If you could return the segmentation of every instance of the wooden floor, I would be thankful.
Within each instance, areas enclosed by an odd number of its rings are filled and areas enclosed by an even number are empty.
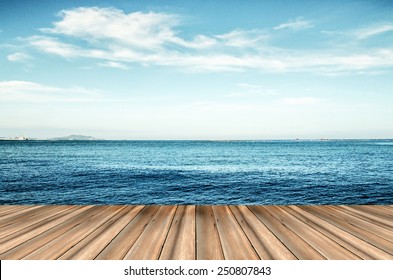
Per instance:
[[[128,206],[79,206],[75,205],[49,206],[22,206],[0,206],[0,259],[140,259],[245,259],[249,260],[260,259],[393,259],[393,206],[191,206],[146,206],[142,205]]]

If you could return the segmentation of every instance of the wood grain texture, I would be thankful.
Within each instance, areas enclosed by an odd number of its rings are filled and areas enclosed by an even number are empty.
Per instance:
[[[24,229],[30,230],[33,226],[38,224],[42,221],[46,221],[52,217],[55,216],[61,215],[61,213],[67,210],[74,208],[76,206],[53,206],[46,208],[47,210],[36,214],[32,216],[22,217],[9,224],[5,226],[1,226],[2,229],[0,233],[0,238],[5,238],[5,237],[26,230]]]
[[[263,224],[246,206],[242,205],[240,206],[230,206],[230,208],[239,223],[256,251],[260,259],[268,260],[283,259],[289,260],[293,260],[297,259],[295,255],[270,231],[270,229]]]
[[[84,238],[104,223],[121,210],[125,206],[117,206],[109,208],[105,208],[100,212],[86,220],[83,220],[65,233],[52,240],[33,252],[23,258],[24,259],[36,260],[51,259],[56,259],[64,253],[69,248],[74,246]]]
[[[392,257],[382,250],[373,246],[367,242],[328,222],[306,211],[302,207],[294,206],[288,206],[286,210],[293,213],[300,219],[301,219],[339,244],[352,252],[358,256],[363,259],[388,259]]]
[[[0,220],[0,227],[3,227],[7,225],[16,223],[19,221],[28,219],[32,216],[43,211],[48,210],[48,209],[42,206],[32,206],[31,208],[27,208],[20,210],[22,211],[17,211],[8,214]]]
[[[139,213],[136,217],[131,220],[124,229],[119,232],[119,233],[108,245],[95,259],[102,260],[106,259],[111,260],[119,260],[124,258],[124,257],[147,226],[156,214],[160,207],[158,206],[145,206]]]
[[[178,206],[176,213],[171,226],[161,254],[159,259],[168,260],[195,260],[196,256],[195,245],[195,206],[190,205],[188,206]]]
[[[385,228],[389,230],[393,227],[393,220],[388,219],[381,217],[377,215],[373,215],[371,211],[371,213],[364,209],[360,209],[360,210],[356,208],[347,206],[341,206],[341,211],[343,211],[347,213],[352,216],[360,218],[370,222],[371,223]]]
[[[9,214],[14,214],[21,213],[19,212],[23,209],[27,209],[27,211],[33,206],[25,205],[4,205],[0,207],[0,217],[3,217]]]
[[[256,207],[258,206],[250,206],[250,210],[265,224],[269,227],[274,234],[279,238],[298,259],[302,259],[306,260],[310,259],[321,260],[326,258],[322,255],[314,248],[304,240],[295,232],[288,228],[284,221],[278,218],[273,214],[275,209],[268,206]]]
[[[314,248],[322,255],[327,259],[350,260],[360,259],[359,257],[322,233],[314,228],[306,222],[299,218],[291,212],[285,211],[285,207],[271,206],[271,208],[274,212],[274,215],[279,219],[290,229],[295,232],[304,240]]]
[[[140,212],[143,206],[130,206],[126,207],[119,212],[110,219],[103,224],[99,228],[89,235],[84,239],[71,248],[58,259],[69,260],[73,259],[76,260],[93,259],[102,252],[121,230]]]
[[[217,226],[218,233],[220,237],[221,242],[225,259],[234,260],[240,260],[244,259],[255,260],[259,259],[259,258],[247,237],[243,231],[239,224],[228,207],[216,206],[212,206],[215,217]]]
[[[393,243],[379,236],[378,237],[378,232],[373,232],[374,227],[369,224],[365,227],[360,227],[356,224],[359,222],[354,219],[349,222],[330,208],[325,207],[307,206],[302,207],[313,214],[346,231],[355,236],[388,253],[392,255],[393,253]]]
[[[12,236],[8,236],[0,242],[0,259],[19,259],[41,247],[49,241],[61,235],[80,221],[81,218],[88,218],[99,210],[101,210],[91,206],[84,206],[62,217],[56,217],[52,220],[50,219],[47,223],[43,222],[35,228],[25,232],[19,233],[18,232]]]
[[[149,224],[131,248],[129,252],[125,255],[124,259],[145,260],[158,259],[160,255],[176,210],[177,206],[168,206],[166,207],[161,207],[153,218]]]
[[[197,259],[204,260],[220,260],[224,259],[224,256],[218,232],[214,214],[213,210],[211,206],[197,206],[196,211],[196,233],[197,255]]]
[[[14,205],[16,206],[0,206],[0,259],[88,259],[110,259],[114,260],[129,259],[151,260],[158,259],[174,260],[245,259],[287,259],[368,259],[393,260],[393,209],[392,205],[376,206],[369,205],[339,206],[328,205],[322,206],[309,205],[297,206],[293,205],[279,206],[249,206],[245,205],[229,206],[190,205],[184,206],[134,205],[92,206],[71,205],[43,206]]]

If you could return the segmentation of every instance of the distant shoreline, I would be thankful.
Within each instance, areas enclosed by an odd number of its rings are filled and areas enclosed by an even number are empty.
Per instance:
[[[315,142],[347,141],[393,141],[393,138],[342,138],[320,139],[256,139],[258,140],[252,139],[230,140],[196,139],[42,139],[30,138],[22,139],[4,138],[0,138],[0,141],[18,141],[16,142],[25,141],[35,141],[68,142],[75,141],[79,142],[84,141],[88,142],[89,141],[136,141],[167,142],[189,142],[193,141],[206,142]]]

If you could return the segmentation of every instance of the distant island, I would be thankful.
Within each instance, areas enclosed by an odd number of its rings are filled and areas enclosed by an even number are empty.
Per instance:
[[[10,138],[6,137],[0,137],[0,140],[16,141],[20,141],[29,140],[27,137],[23,136],[18,136]]]
[[[0,140],[17,141],[37,140],[57,141],[61,141],[65,140],[70,141],[89,141],[98,140],[102,140],[104,139],[99,139],[91,136],[79,135],[68,135],[70,136],[59,137],[43,139],[32,138],[24,136],[8,137],[0,137]]]
[[[96,138],[95,138],[91,136],[77,135],[68,135],[70,136],[59,137],[47,139],[47,140],[56,141],[61,141],[65,140],[72,141],[76,140],[79,141],[83,141],[90,140],[88,141],[97,140],[101,140]]]

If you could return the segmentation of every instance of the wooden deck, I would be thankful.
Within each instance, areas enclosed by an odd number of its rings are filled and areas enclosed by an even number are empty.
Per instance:
[[[191,206],[145,206],[141,205],[129,206],[81,206],[73,205],[51,206],[0,206],[0,259],[115,259],[181,259],[185,260],[204,259],[287,259],[393,259],[393,206]]]

